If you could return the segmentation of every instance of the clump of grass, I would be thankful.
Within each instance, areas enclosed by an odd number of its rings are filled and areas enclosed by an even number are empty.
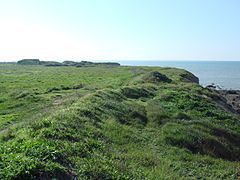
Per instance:
[[[30,93],[27,91],[23,91],[15,97],[17,98],[15,99],[20,99],[25,97],[29,95]]]
[[[1,96],[0,100],[0,104],[5,102],[6,100],[6,98],[2,98]]]
[[[153,125],[162,125],[166,122],[171,118],[169,114],[165,111],[161,105],[158,100],[152,100],[148,101],[148,103],[146,107],[147,112],[147,116],[150,123],[153,123]]]
[[[15,133],[13,129],[9,129],[5,130],[5,131],[0,137],[1,141],[9,141],[9,140],[14,138],[15,137]]]
[[[69,86],[61,85],[60,89],[63,90],[69,90],[74,89],[75,90],[83,88],[85,86],[82,84],[79,84],[75,85],[71,85]]]
[[[139,87],[132,87],[126,86],[128,87],[123,87],[121,90],[122,94],[128,98],[136,99],[141,98],[145,98],[150,97],[154,95],[154,92],[148,89]]]
[[[47,93],[56,91],[60,91],[62,89],[58,87],[51,87],[53,88],[49,88],[47,91]]]
[[[72,89],[80,89],[84,87],[84,85],[82,84],[76,84],[78,85],[74,85],[73,84]]]
[[[239,157],[240,149],[238,143],[239,143],[240,135],[233,133],[227,131],[218,127],[214,127],[214,126],[208,123],[200,122],[202,123],[182,123],[168,123],[163,127],[162,131],[163,135],[162,137],[166,143],[184,148],[186,148],[192,152],[195,153],[205,154],[214,157],[221,158],[233,161],[238,161]]]

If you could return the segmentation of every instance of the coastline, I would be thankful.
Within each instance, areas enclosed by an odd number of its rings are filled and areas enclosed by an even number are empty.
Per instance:
[[[224,89],[221,88],[213,83],[210,85],[206,85],[208,86],[204,87],[211,91],[216,93],[220,96],[218,98],[212,99],[216,102],[222,106],[227,110],[233,112],[231,113],[235,113],[240,114],[240,90]]]
[[[240,90],[240,75],[239,71],[240,65],[240,61],[196,61],[183,61],[185,60],[177,61],[142,61],[133,61],[129,61],[125,60],[127,61],[118,61],[121,65],[134,66],[140,66],[161,67],[170,67],[184,69],[191,72],[192,73],[197,76],[200,80],[200,84],[204,87],[213,83],[219,86],[219,89],[230,90]]]
[[[240,114],[240,90],[217,90],[217,91],[220,95],[226,99],[227,104],[231,105],[231,106],[235,111],[236,113]]]

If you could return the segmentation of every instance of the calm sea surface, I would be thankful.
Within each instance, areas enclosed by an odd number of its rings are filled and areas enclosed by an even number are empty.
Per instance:
[[[239,89],[240,91],[240,61],[120,61],[121,65],[142,66],[151,66],[172,67],[182,68],[191,72],[197,76],[200,80],[200,84],[204,86],[214,83],[214,84],[218,85],[224,89]]]

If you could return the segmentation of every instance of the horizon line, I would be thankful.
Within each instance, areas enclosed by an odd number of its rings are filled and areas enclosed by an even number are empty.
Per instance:
[[[151,62],[166,61],[173,61],[171,62],[178,61],[197,61],[202,61],[206,62],[211,61],[219,62],[222,61],[227,62],[231,62],[240,61],[240,60],[234,59],[229,60],[223,59],[78,59],[80,60],[74,59],[60,59],[62,60],[49,59],[31,58],[23,58],[23,59],[15,60],[0,60],[0,63],[10,63],[17,62],[24,59],[32,59],[37,59],[41,61],[54,61],[58,62],[69,61],[73,61],[77,62],[86,61],[95,62],[102,61],[111,61],[115,62],[128,61],[147,61]]]

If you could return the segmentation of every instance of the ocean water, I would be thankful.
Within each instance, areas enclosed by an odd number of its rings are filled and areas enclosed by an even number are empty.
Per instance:
[[[219,86],[223,89],[231,89],[240,90],[240,61],[120,61],[121,65],[138,66],[152,66],[171,67],[182,68],[187,70],[191,72],[199,78],[200,82],[201,85],[204,86],[209,85],[213,83]]]

